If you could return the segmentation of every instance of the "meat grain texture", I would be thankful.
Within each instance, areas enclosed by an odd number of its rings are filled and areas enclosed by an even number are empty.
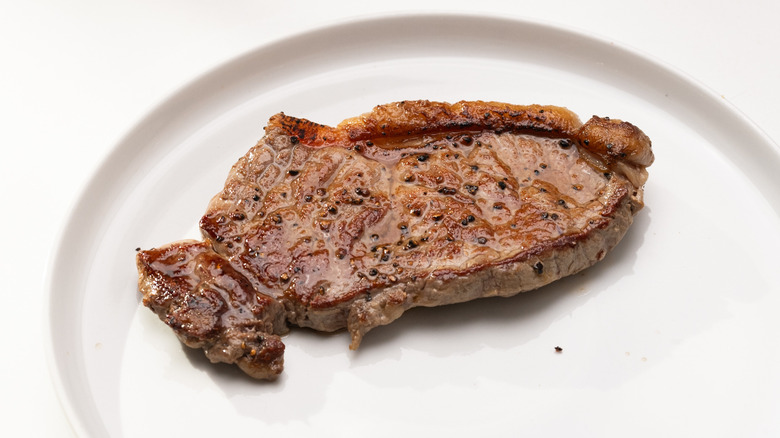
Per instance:
[[[234,363],[254,378],[275,379],[282,370],[284,346],[280,338],[290,324],[330,332],[346,328],[351,335],[350,348],[356,349],[369,329],[390,323],[414,306],[435,306],[494,296],[506,297],[537,288],[586,268],[603,258],[620,241],[643,205],[642,192],[653,157],[650,139],[631,123],[595,116],[584,124],[568,109],[550,106],[521,106],[492,102],[461,102],[454,104],[424,101],[407,101],[378,106],[371,112],[330,127],[278,113],[269,120],[264,138],[233,166],[222,191],[213,198],[199,223],[204,241],[181,241],[137,253],[139,285],[144,301],[189,347],[202,348],[212,362]]]

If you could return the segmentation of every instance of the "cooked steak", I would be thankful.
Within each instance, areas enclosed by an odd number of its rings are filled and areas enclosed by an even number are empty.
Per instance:
[[[208,242],[184,241],[168,245],[162,248],[139,252],[137,259],[139,274],[139,287],[144,295],[144,304],[148,306],[175,331],[181,341],[189,347],[203,348],[208,358],[213,362],[235,363],[248,374],[256,378],[274,379],[282,370],[284,345],[278,335],[286,332],[284,307],[271,297],[257,293],[248,280],[221,257],[212,250]]]
[[[641,207],[647,167],[653,162],[650,139],[630,123],[595,116],[584,124],[568,109],[549,106],[519,106],[490,102],[439,103],[424,101],[406,101],[377,107],[371,112],[330,127],[278,113],[269,120],[265,137],[232,167],[223,191],[213,198],[200,222],[204,242],[181,242],[138,253],[138,265],[144,302],[190,346],[204,348],[211,361],[236,362],[253,377],[274,378],[281,370],[283,346],[277,336],[287,330],[283,321],[328,332],[348,328],[354,350],[369,329],[392,322],[410,307],[440,305],[493,296],[508,296],[534,289],[593,265],[620,241]]]

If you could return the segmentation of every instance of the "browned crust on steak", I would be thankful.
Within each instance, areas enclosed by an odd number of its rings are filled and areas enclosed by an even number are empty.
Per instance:
[[[286,329],[284,308],[274,299],[256,292],[248,280],[214,252],[207,243],[194,241],[182,241],[156,249],[138,252],[137,265],[139,273],[139,288],[143,296],[143,303],[152,310],[171,328],[185,345],[194,348],[202,348],[212,362],[235,363],[250,376],[261,379],[273,379],[282,372],[284,345],[276,333],[284,333]]]
[[[443,305],[489,296],[509,296],[539,287],[584,269],[603,258],[622,238],[642,204],[643,187],[653,156],[649,138],[631,123],[595,116],[584,124],[566,108],[536,105],[522,106],[493,102],[457,102],[404,101],[385,105],[332,127],[278,113],[269,120],[265,137],[233,166],[222,192],[213,198],[200,224],[206,242],[197,250],[232,267],[231,279],[241,278],[241,291],[253,290],[259,301],[280,303],[289,323],[325,331],[347,328],[353,337],[350,347],[356,349],[367,330],[393,321],[410,307]],[[221,337],[217,329],[206,334],[169,323],[186,344],[198,347]],[[160,273],[141,263],[144,251],[139,256],[142,289],[147,296],[160,295],[162,280],[146,280]],[[155,307],[146,302],[164,320],[186,302],[181,300]],[[276,323],[262,329],[269,335],[282,333],[286,328]],[[171,254],[183,250],[172,243]],[[260,315],[243,316],[252,321]]]
[[[344,120],[335,128],[279,113],[271,118],[266,129],[280,128],[286,135],[294,136],[307,145],[312,146],[338,145],[349,147],[353,142],[386,138],[431,135],[444,132],[489,130],[496,132],[512,131],[533,133],[542,135],[557,134],[564,136],[575,136],[581,123],[577,116],[565,108],[553,106],[533,105],[523,106],[497,102],[463,101],[453,104],[417,100],[400,102],[377,106],[370,112],[354,118]]]

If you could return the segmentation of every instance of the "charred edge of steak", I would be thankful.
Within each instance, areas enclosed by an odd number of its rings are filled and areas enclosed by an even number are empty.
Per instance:
[[[234,269],[204,242],[187,241],[174,243],[157,249],[141,251],[136,255],[139,274],[139,287],[143,295],[143,303],[158,315],[160,319],[172,328],[182,343],[192,348],[202,348],[211,362],[236,363],[246,374],[259,379],[274,379],[282,372],[284,347],[279,335],[286,332],[284,309],[275,299],[256,293],[246,278]]]
[[[548,135],[552,134],[571,135],[581,123],[576,115],[564,108],[538,105],[521,106],[495,102],[463,101],[453,104],[425,101],[405,101],[397,103],[377,106],[371,113],[344,122],[338,126],[346,131],[351,141],[388,136],[401,136],[438,133],[448,131],[475,131],[488,130],[498,133],[510,131],[531,133],[537,135]]]
[[[651,165],[654,159],[650,139],[638,128],[632,124],[618,119],[594,116],[583,124],[577,115],[566,108],[548,105],[514,105],[500,102],[462,101],[453,104],[423,100],[408,100],[376,106],[372,111],[357,117],[345,120],[335,128],[279,113],[271,118],[266,130],[278,127],[294,138],[314,147],[337,144],[348,148],[360,141],[434,134],[455,131],[482,131],[526,133],[541,136],[558,136],[573,140],[598,158],[591,164],[605,171],[614,170],[625,172],[637,187],[643,185],[646,174],[636,177],[637,171]]]
[[[490,130],[498,133],[507,131],[532,133],[539,135],[551,135],[556,134],[572,136],[581,124],[578,116],[563,107],[536,105],[523,106],[495,102],[463,101],[453,104],[423,100],[409,100],[377,106],[370,112],[354,118],[345,120],[335,128],[288,116],[281,113],[272,117],[269,127],[277,126],[311,146],[317,146],[329,143],[355,142],[369,139],[399,137],[455,131],[473,131]]]

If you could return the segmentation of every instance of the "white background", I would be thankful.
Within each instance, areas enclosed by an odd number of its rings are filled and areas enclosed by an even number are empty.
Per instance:
[[[780,2],[767,0],[732,2],[707,0],[630,2],[622,1],[495,1],[460,4],[451,1],[395,0],[374,6],[365,1],[319,2],[216,1],[190,0],[113,2],[99,1],[58,1],[12,2],[5,0],[0,7],[0,122],[3,143],[0,167],[3,207],[1,218],[7,250],[2,253],[3,293],[2,332],[5,336],[2,360],[0,408],[3,431],[9,436],[68,436],[72,434],[50,382],[44,346],[44,279],[49,258],[69,211],[89,177],[117,141],[155,105],[206,70],[270,41],[346,18],[387,13],[422,11],[469,11],[538,20],[587,32],[635,49],[671,65],[696,78],[750,117],[777,142],[780,138],[780,59],[777,54],[780,47]]]

